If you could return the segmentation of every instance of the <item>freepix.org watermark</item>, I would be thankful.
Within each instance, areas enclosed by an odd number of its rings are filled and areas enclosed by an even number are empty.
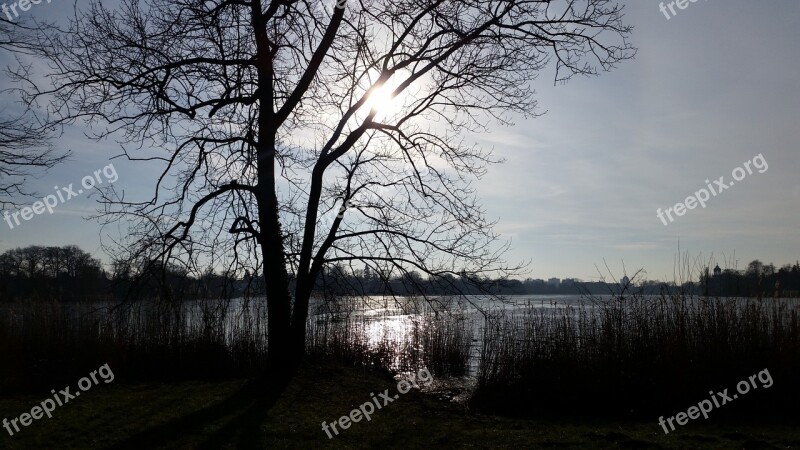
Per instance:
[[[657,216],[665,226],[669,225],[664,215],[669,219],[669,223],[675,222],[672,213],[673,211],[676,216],[682,216],[686,214],[687,210],[695,209],[699,204],[702,208],[706,208],[706,203],[712,196],[715,197],[725,190],[733,186],[735,182],[731,181],[726,184],[723,175],[713,182],[713,186],[708,179],[704,181],[709,189],[703,188],[686,198],[684,202],[678,203],[664,211],[660,208],[657,209]],[[765,173],[768,169],[768,164],[760,152],[756,157],[743,163],[742,167],[738,167],[733,170],[731,175],[735,181],[741,181],[748,175],[754,173],[753,168],[758,169],[758,173]]]
[[[52,418],[52,412],[56,410],[56,406],[62,406],[80,396],[81,392],[85,392],[100,384],[97,375],[99,375],[106,384],[111,383],[114,379],[114,375],[108,364],[105,364],[97,370],[92,371],[88,377],[81,378],[78,383],[79,390],[72,394],[69,386],[57,393],[52,389],[53,398],[48,398],[40,403],[40,405],[33,407],[29,413],[24,413],[10,421],[6,418],[3,419],[2,424],[10,436],[20,432],[19,424],[25,427],[30,426],[34,420],[39,420],[46,414],[48,418]]]
[[[415,382],[418,380],[423,383],[427,388],[433,381],[432,376],[428,370],[423,368],[418,371],[416,378],[413,373],[410,380],[401,380],[397,385],[397,390],[400,394],[390,395],[389,389],[384,390],[377,398],[374,393],[370,393],[372,399],[364,403],[350,412],[349,415],[341,416],[338,420],[331,423],[322,422],[322,429],[327,435],[329,439],[332,439],[331,428],[336,435],[340,434],[337,425],[343,430],[348,429],[354,422],[359,422],[365,417],[367,421],[371,421],[371,415],[376,411],[398,399],[400,395],[408,393],[412,387],[419,388],[419,385]]]
[[[674,0],[666,3],[666,7],[663,1],[659,3],[659,9],[665,16],[667,20],[668,20],[675,16],[677,13],[675,9],[676,5],[680,10],[686,9],[690,3],[695,3],[699,0]],[[669,10],[669,13],[666,11]]]
[[[41,0],[19,0],[11,3],[10,8],[5,2],[0,6],[0,10],[2,10],[2,12],[8,19],[8,20],[13,22],[14,18],[18,18],[19,14],[17,11],[17,6],[22,12],[26,12],[31,9],[31,5],[39,5],[41,2]],[[51,0],[46,0],[46,3],[51,3]],[[11,13],[13,12],[13,18]]]
[[[687,412],[681,412],[669,418],[665,421],[663,416],[660,417],[658,422],[666,434],[670,433],[666,426],[668,423],[672,431],[676,431],[672,421],[674,420],[680,425],[686,425],[690,419],[698,419],[702,413],[704,419],[708,419],[708,413],[712,411],[714,407],[718,408],[738,398],[739,394],[744,395],[750,391],[751,387],[757,390],[756,377],[760,382],[762,387],[766,389],[773,385],[773,380],[767,368],[755,375],[751,375],[747,380],[743,380],[737,383],[736,389],[738,394],[728,395],[728,389],[715,393],[709,390],[709,394],[713,397],[701,401],[695,406],[688,408]]]
[[[51,215],[56,206],[84,193],[84,189],[89,190],[94,188],[103,184],[104,182],[100,175],[104,176],[106,182],[110,184],[117,181],[118,175],[112,163],[100,169],[94,171],[92,175],[88,175],[83,177],[77,190],[72,183],[65,187],[54,186],[55,194],[46,195],[43,199],[12,213],[8,211],[4,211],[4,219],[10,228],[13,229],[21,224],[20,219],[27,221],[31,219],[36,215],[42,214],[46,211]]]

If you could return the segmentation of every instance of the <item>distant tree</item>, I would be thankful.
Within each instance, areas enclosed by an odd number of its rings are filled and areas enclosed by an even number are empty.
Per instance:
[[[700,280],[699,280],[703,294],[708,297],[711,291],[710,288],[710,284],[712,279],[710,271],[710,267],[705,266],[702,271],[700,275]]]
[[[759,260],[754,260],[748,264],[746,271],[746,275],[756,278],[760,277],[764,271],[764,264]]]

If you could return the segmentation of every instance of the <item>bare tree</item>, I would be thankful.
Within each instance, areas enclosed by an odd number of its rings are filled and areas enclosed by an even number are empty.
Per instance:
[[[56,152],[48,140],[49,130],[47,126],[38,123],[30,111],[11,117],[0,110],[0,210],[16,205],[21,199],[35,194],[26,188],[27,178],[43,170],[50,169],[68,156],[68,152]],[[31,31],[31,27],[11,22],[0,16],[0,50],[15,53],[30,53],[29,41],[25,39],[25,34]]]
[[[634,55],[621,7],[611,0],[410,0],[352,0],[327,9],[316,0],[178,0],[169,2],[124,0],[120,10],[111,10],[95,1],[64,31],[50,30],[37,47],[53,69],[51,87],[38,86],[24,72],[18,75],[32,84],[29,100],[53,97],[51,112],[61,124],[84,119],[95,125],[95,138],[117,138],[127,159],[161,164],[150,200],[132,201],[109,191],[105,219],[129,218],[132,256],[166,256],[198,268],[209,254],[219,263],[248,264],[266,280],[270,357],[279,363],[303,354],[308,307],[314,283],[326,265],[369,265],[376,274],[419,272],[445,281],[455,276],[478,280],[508,269],[502,258],[504,245],[492,231],[471,185],[495,159],[485,150],[468,142],[469,133],[487,129],[489,121],[510,125],[513,115],[537,115],[531,83],[551,61],[556,82],[609,69]]]

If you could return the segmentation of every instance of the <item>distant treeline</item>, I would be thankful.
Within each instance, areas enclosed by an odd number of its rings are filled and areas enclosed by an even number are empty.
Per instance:
[[[248,289],[249,282],[253,283],[255,291],[263,291],[263,282],[248,275],[241,277],[217,274],[210,270],[198,276],[193,276],[186,270],[176,265],[164,265],[157,261],[140,261],[135,263],[115,262],[110,272],[103,269],[100,261],[76,246],[52,247],[31,246],[10,250],[0,254],[0,301],[39,300],[73,301],[78,300],[122,300],[130,298],[158,298],[167,300],[230,297],[243,295]]]
[[[243,274],[215,273],[212,269],[196,275],[179,266],[150,261],[134,263],[115,263],[111,272],[104,270],[99,260],[75,246],[54,247],[30,246],[0,253],[0,301],[39,300],[103,300],[132,298],[158,298],[174,300],[264,295],[264,279],[247,271]],[[539,279],[478,279],[448,274],[437,277],[427,277],[413,270],[397,275],[383,274],[367,266],[363,270],[338,265],[324,270],[316,285],[318,294],[341,295],[436,295],[469,294],[532,295],[619,294],[623,289],[623,283],[590,282],[568,279],[555,284]],[[722,269],[715,273],[709,268],[701,274],[699,282],[688,282],[678,286],[673,283],[634,280],[627,290],[654,295],[679,290],[688,294],[753,297],[794,296],[800,295],[800,263],[779,268],[756,260],[750,263],[745,270]]]
[[[433,278],[425,278],[417,272],[411,271],[400,277],[384,278],[367,269],[351,271],[340,269],[326,272],[328,280],[324,284],[338,294],[353,293],[375,295],[391,293],[398,294],[420,294],[443,295],[455,292],[477,294],[489,292],[501,295],[616,295],[624,291],[648,295],[681,292],[685,294],[727,297],[767,297],[782,296],[795,297],[800,296],[800,263],[782,266],[779,270],[772,264],[764,264],[757,259],[749,264],[745,270],[721,269],[715,274],[712,268],[705,268],[699,280],[682,283],[634,280],[621,280],[617,282],[593,281],[583,281],[576,279],[565,279],[553,283],[540,279],[528,278],[524,280],[509,279],[477,280],[449,275]]]
[[[47,299],[70,300],[90,298],[108,292],[109,282],[99,260],[75,246],[54,247],[30,246],[31,247],[13,249],[0,254],[0,299],[5,301],[21,299]]]
[[[758,260],[753,260],[743,272],[731,269],[720,270],[715,273],[706,268],[700,279],[701,294],[715,296],[764,297],[800,297],[800,261],[792,265],[787,264],[778,269],[772,264],[765,264]]]
[[[788,264],[778,269],[772,264],[765,264],[757,259],[748,264],[746,270],[725,269],[716,271],[710,268],[705,268],[698,281],[687,282],[682,284],[633,280],[626,290],[649,295],[658,295],[679,290],[684,293],[717,297],[800,297],[800,263]],[[549,294],[554,295],[587,294],[617,294],[623,287],[623,283],[587,282],[569,279],[564,280],[557,286],[540,279],[529,279],[523,281],[515,280],[504,281],[500,291],[507,294]]]

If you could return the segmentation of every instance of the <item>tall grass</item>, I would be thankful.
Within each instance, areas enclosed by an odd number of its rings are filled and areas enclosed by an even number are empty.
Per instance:
[[[33,302],[24,304],[4,305],[0,323],[0,357],[3,361],[0,371],[0,389],[43,388],[57,382],[69,381],[107,362],[121,379],[136,380],[167,380],[191,378],[213,378],[251,374],[263,368],[266,352],[264,334],[266,319],[258,307],[243,307],[236,317],[229,317],[230,309],[227,302],[196,302],[189,305],[170,305],[148,302],[118,308],[100,307],[95,304],[69,304]]]
[[[609,302],[595,299],[579,307],[547,308],[530,307],[488,318],[485,326],[478,375],[478,386],[473,398],[474,407],[517,414],[574,414],[671,415],[709,396],[708,391],[734,387],[738,381],[767,367],[775,380],[772,389],[750,394],[736,406],[747,404],[746,410],[753,413],[796,413],[800,396],[800,325],[797,300],[769,300],[698,298],[680,294],[654,297],[639,295],[614,296]],[[740,414],[742,410],[732,406],[720,414]]]
[[[252,376],[267,369],[267,316],[264,301],[246,301],[234,305],[229,299],[174,303],[142,302],[122,307],[103,306],[99,304],[69,304],[36,302],[0,305],[0,391],[52,388],[70,383],[107,362],[119,381],[162,381]],[[437,376],[466,373],[469,361],[470,334],[457,316],[443,315],[441,321],[429,310],[419,315],[350,316],[361,303],[350,297],[335,302],[335,315],[311,317],[306,341],[308,355],[313,358],[323,358],[395,372],[416,369],[425,364]],[[404,328],[395,330],[381,326],[381,317]]]

